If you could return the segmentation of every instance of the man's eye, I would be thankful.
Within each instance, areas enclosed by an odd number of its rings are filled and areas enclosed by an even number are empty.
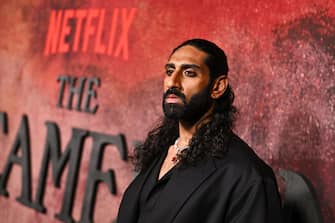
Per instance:
[[[167,76],[172,76],[170,75],[174,72],[173,71],[172,69],[168,69],[165,71]]]
[[[196,72],[188,70],[184,71],[185,76],[191,77],[195,77],[196,76]]]

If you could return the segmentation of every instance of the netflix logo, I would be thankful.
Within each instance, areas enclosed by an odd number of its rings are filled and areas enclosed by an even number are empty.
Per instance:
[[[45,43],[44,54],[46,56],[59,53],[91,53],[102,54],[110,56],[117,57],[128,60],[129,56],[129,52],[128,48],[129,44],[129,34],[137,9],[135,8],[115,8],[112,10],[108,10],[101,8],[103,9],[70,9],[52,10],[50,14],[49,21],[48,30]]]

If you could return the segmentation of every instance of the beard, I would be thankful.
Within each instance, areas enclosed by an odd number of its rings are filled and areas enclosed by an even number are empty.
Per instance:
[[[191,124],[193,124],[200,120],[209,109],[212,105],[212,100],[210,97],[210,85],[209,85],[199,93],[193,95],[188,103],[184,94],[180,92],[177,88],[171,88],[166,91],[163,95],[163,110],[166,117],[171,119],[185,122]],[[166,103],[165,100],[169,94],[173,94],[179,97],[182,101],[182,103]]]

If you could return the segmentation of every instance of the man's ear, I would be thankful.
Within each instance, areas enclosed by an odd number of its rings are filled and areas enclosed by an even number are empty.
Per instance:
[[[211,98],[213,99],[217,99],[221,97],[227,88],[228,86],[228,79],[227,75],[222,75],[218,77],[214,81],[211,93]]]

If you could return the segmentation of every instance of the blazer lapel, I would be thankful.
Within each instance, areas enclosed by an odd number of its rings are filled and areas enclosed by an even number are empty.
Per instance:
[[[206,180],[216,169],[215,165],[212,159],[207,159],[195,166],[179,167],[174,173],[171,177],[159,200],[160,202],[156,204],[155,210],[158,210],[153,212],[151,218],[153,222],[167,223],[172,222],[186,201],[204,180]]]
[[[125,193],[124,194],[122,201],[120,205],[119,211],[117,219],[117,222],[124,223],[136,223],[138,219],[139,196],[141,193],[142,188],[144,183],[148,176],[152,171],[153,168],[158,161],[158,159],[156,159],[146,171],[139,173],[139,174],[128,187]]]

